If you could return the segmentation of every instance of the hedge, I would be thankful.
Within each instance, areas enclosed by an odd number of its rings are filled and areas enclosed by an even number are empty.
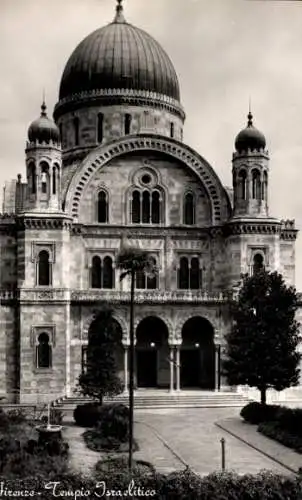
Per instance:
[[[119,490],[127,492],[132,479],[135,488],[139,488],[146,493],[148,491],[150,495],[133,495],[123,494],[122,497],[127,499],[134,498],[152,498],[158,500],[267,500],[302,500],[302,481],[300,477],[282,476],[267,472],[260,473],[256,475],[246,475],[242,476],[232,473],[217,473],[202,477],[196,475],[189,470],[180,472],[175,472],[166,476],[159,474],[142,475],[138,472],[131,475],[127,472],[106,473],[103,479],[108,491],[110,489]],[[24,490],[26,486],[43,493],[38,497],[42,500],[54,500],[53,491],[45,489],[45,482],[54,481],[59,482],[57,494],[63,490],[82,490],[89,491],[85,498],[89,500],[97,498],[95,491],[100,495],[103,489],[95,490],[97,482],[95,478],[83,479],[77,474],[61,474],[36,477],[36,479],[24,484]],[[8,477],[1,476],[0,481],[4,481],[5,487],[12,489],[17,486],[14,481],[10,482]],[[60,495],[60,499],[71,498],[66,495]],[[18,490],[22,489],[22,484],[18,483]],[[122,495],[114,495],[117,497]]]

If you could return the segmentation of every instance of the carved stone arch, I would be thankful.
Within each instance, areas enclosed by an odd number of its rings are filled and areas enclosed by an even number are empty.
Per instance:
[[[178,314],[176,318],[175,325],[176,325],[175,332],[175,338],[178,342],[182,340],[182,331],[185,324],[188,320],[194,317],[198,317],[202,318],[206,320],[212,325],[214,333],[214,338],[216,337],[217,327],[214,317],[210,317],[206,314],[203,313],[205,312],[200,313],[197,311],[191,311],[189,314],[189,312],[185,314],[181,313]]]
[[[122,331],[122,340],[123,344],[127,344],[127,343],[129,336],[128,327],[127,322],[122,316],[115,312],[113,312],[112,317],[120,326]],[[83,323],[82,332],[82,339],[88,340],[88,333],[90,326],[92,323],[101,312],[102,311],[94,310],[90,312],[90,314],[86,318]]]
[[[168,343],[173,344],[175,336],[174,331],[175,330],[174,325],[171,319],[166,315],[160,314],[155,313],[157,312],[150,311],[146,313],[137,314],[134,321],[135,341],[136,344],[136,333],[138,326],[141,322],[143,320],[149,317],[155,317],[162,321],[166,326],[168,330]]]
[[[204,186],[211,204],[211,216],[213,225],[218,225],[223,221],[227,219],[231,213],[231,206],[223,187],[217,175],[211,166],[204,159],[188,146],[173,139],[156,135],[140,134],[139,136],[133,137],[123,137],[99,147],[92,151],[84,160],[76,171],[66,193],[65,206],[66,211],[72,215],[74,222],[78,221],[80,204],[82,195],[88,183],[97,170],[113,159],[124,154],[139,151],[157,151],[172,157],[180,161],[194,172]]]

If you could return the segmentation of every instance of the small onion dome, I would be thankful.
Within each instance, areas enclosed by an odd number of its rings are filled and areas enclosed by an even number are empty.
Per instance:
[[[253,151],[257,151],[265,149],[266,144],[266,140],[263,134],[257,129],[253,125],[253,116],[250,111],[248,115],[248,120],[247,127],[239,132],[235,140],[235,147],[236,151],[240,153],[249,150]]]
[[[43,102],[41,108],[41,116],[30,124],[28,131],[28,138],[30,142],[49,143],[49,142],[60,143],[60,132],[57,126],[54,121],[47,116],[45,102]]]

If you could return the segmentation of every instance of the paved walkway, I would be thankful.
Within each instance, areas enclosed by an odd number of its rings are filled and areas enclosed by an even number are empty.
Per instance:
[[[146,412],[142,410],[135,411],[135,429],[134,433],[141,450],[135,453],[134,458],[147,460],[153,464],[159,472],[167,473],[173,470],[179,470],[188,465],[198,474],[204,475],[221,469],[221,438],[225,437],[226,447],[226,469],[242,474],[249,473],[256,473],[264,469],[283,474],[291,474],[287,463],[281,464],[283,457],[294,454],[296,461],[291,470],[297,470],[300,465],[300,456],[293,452],[261,435],[251,426],[244,425],[238,416],[239,408],[204,408],[200,409],[153,410]],[[97,461],[101,458],[103,454],[87,449],[82,436],[85,429],[71,424],[64,427],[64,437],[68,440],[70,448],[70,464],[76,471],[89,474]],[[254,448],[250,447],[251,442],[256,444]],[[244,438],[242,432],[243,428],[246,433]],[[220,427],[215,425],[216,421]]]
[[[181,461],[157,435],[156,431],[147,426],[142,423],[135,423],[134,428],[134,435],[139,445],[139,450],[134,453],[134,458],[151,462],[155,467],[158,472],[164,473],[168,473],[175,470],[183,469],[185,466]],[[70,466],[77,472],[88,475],[92,472],[95,465],[104,455],[103,453],[94,451],[87,448],[83,436],[86,429],[72,424],[63,427],[63,437],[68,441],[70,457]]]
[[[203,408],[199,409],[167,410],[160,413],[155,411],[146,413],[137,411],[135,420],[150,424],[162,438],[170,445],[174,452],[198,474],[204,475],[221,469],[221,437],[225,438],[226,448],[226,468],[241,474],[258,472],[265,469],[282,474],[290,474],[291,472],[280,464],[244,443],[216,426],[215,421],[221,421],[225,417],[236,418],[239,412],[238,408]]]
[[[302,467],[302,455],[265,436],[257,431],[257,426],[249,424],[238,417],[232,417],[215,422],[217,426],[232,435],[236,437],[246,444],[266,455],[268,458],[272,458],[284,466],[288,468],[289,471],[296,472],[298,471],[299,467]]]

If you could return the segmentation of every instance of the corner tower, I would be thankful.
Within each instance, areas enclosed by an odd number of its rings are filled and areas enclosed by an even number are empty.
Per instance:
[[[253,115],[249,110],[247,127],[238,134],[235,141],[235,147],[236,151],[233,155],[233,180],[234,208],[233,217],[266,218],[269,216],[268,197],[268,185],[269,155],[266,149],[266,141],[264,136],[253,124]]]
[[[60,133],[58,128],[54,122],[47,115],[45,101],[41,107],[41,114],[39,118],[31,123],[28,130],[28,140],[25,151],[26,155],[27,193],[24,209],[27,211],[48,212],[56,212],[61,211],[61,182],[62,160]]]

